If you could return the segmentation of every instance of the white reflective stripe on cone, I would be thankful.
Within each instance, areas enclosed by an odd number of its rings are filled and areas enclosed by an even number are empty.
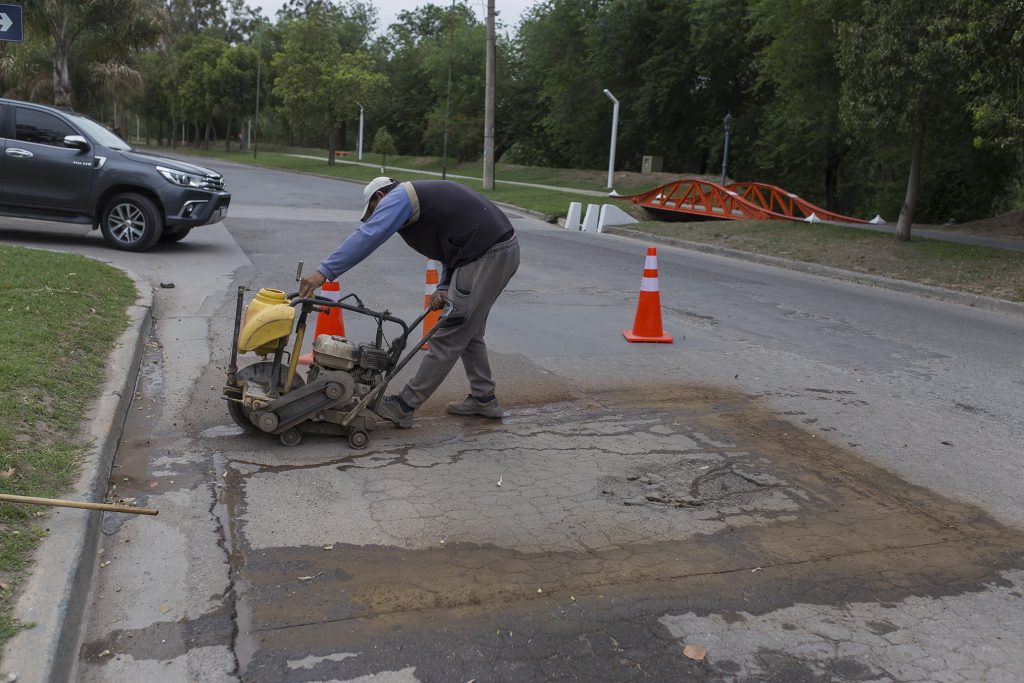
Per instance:
[[[341,291],[320,290],[320,296],[329,300],[334,301],[339,301],[341,298]]]
[[[659,291],[658,278],[650,278],[644,277],[641,284],[640,291]]]
[[[657,256],[653,255],[646,256],[644,270],[657,270]]]
[[[427,270],[431,270],[438,271],[440,270],[440,262],[433,260],[428,260]]]
[[[433,295],[437,288],[437,284],[425,284],[425,295]]]

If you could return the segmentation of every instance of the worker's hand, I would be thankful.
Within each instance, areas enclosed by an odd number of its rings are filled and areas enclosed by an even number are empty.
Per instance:
[[[433,294],[430,303],[430,310],[435,311],[443,309],[445,302],[445,298],[448,293],[448,289],[437,289]]]
[[[302,278],[300,285],[300,298],[307,298],[313,295],[318,288],[326,281],[326,277],[318,270],[316,270]]]

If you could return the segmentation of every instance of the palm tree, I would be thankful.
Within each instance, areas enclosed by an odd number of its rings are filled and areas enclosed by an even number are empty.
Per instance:
[[[25,0],[25,17],[30,38],[29,43],[46,37],[49,43],[52,71],[53,103],[58,106],[71,106],[73,102],[72,75],[70,67],[73,58],[80,64],[117,63],[124,67],[110,70],[123,76],[130,50],[152,45],[167,30],[168,20],[166,9],[160,0]]]

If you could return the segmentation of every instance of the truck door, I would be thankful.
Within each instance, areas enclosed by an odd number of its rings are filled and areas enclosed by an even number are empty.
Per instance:
[[[95,169],[94,152],[65,146],[64,137],[81,134],[68,123],[52,113],[16,105],[8,105],[6,115],[14,118],[15,138],[6,140],[0,195],[3,203],[49,211],[91,214],[90,197]]]

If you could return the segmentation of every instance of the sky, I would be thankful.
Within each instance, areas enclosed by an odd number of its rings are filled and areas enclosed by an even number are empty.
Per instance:
[[[389,24],[394,22],[399,12],[408,9],[414,9],[430,1],[434,4],[447,5],[451,0],[375,0],[374,4],[378,7],[380,23],[379,29],[384,31]],[[499,14],[498,19],[509,30],[513,29],[519,22],[522,15],[529,6],[534,4],[539,0],[495,0],[496,10]],[[285,4],[286,0],[247,0],[247,4],[251,7],[262,7],[264,14],[272,19],[276,18],[276,12]],[[483,21],[486,16],[486,0],[468,0],[467,4],[474,9],[477,17]]]

